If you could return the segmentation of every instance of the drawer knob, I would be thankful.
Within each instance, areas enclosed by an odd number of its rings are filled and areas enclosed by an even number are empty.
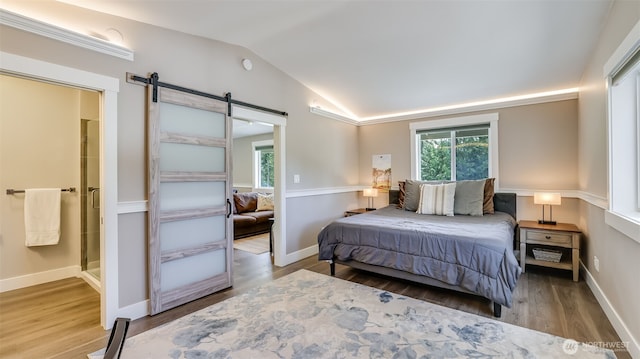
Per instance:
[[[551,236],[550,235],[546,235],[545,238],[547,239],[551,239]]]

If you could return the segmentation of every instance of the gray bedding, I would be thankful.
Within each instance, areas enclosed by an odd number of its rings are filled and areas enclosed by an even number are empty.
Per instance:
[[[429,277],[490,299],[496,303],[510,307],[512,303],[512,294],[521,271],[513,252],[513,239],[516,222],[510,215],[500,212],[478,216],[445,216],[423,215],[399,209],[393,205],[372,212],[339,219],[326,226],[318,235],[319,251],[319,260],[356,261],[372,265],[387,267],[415,274]]]

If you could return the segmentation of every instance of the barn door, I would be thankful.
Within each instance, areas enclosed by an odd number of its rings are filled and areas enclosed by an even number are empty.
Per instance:
[[[230,163],[230,119],[227,115],[228,106],[226,102],[168,88],[157,87],[157,97],[152,86],[148,86],[148,148],[149,214],[148,218],[149,280],[151,311],[153,315],[231,286],[232,242]]]

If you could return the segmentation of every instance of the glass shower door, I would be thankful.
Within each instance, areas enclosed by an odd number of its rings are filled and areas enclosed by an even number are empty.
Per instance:
[[[100,281],[100,200],[99,183],[100,179],[99,138],[99,122],[95,120],[87,120],[83,119],[81,125],[82,137],[81,160],[81,186],[82,190],[81,205],[82,265],[82,269]]]

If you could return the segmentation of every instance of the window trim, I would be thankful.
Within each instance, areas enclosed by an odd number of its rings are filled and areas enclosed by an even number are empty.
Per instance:
[[[640,49],[640,21],[638,21],[633,28],[610,57],[603,67],[603,73],[606,86],[607,105],[608,172],[608,208],[605,214],[605,223],[620,232],[640,243],[640,203],[637,203],[635,210],[620,208],[616,208],[613,184],[615,182],[614,177],[616,176],[613,165],[616,161],[613,145],[614,145],[614,124],[612,104],[612,96],[613,78],[632,60],[634,56]],[[636,155],[636,173],[640,177],[640,142],[636,136]],[[636,122],[637,136],[640,136],[640,117],[636,117]],[[640,184],[638,190],[638,202],[640,202]],[[640,91],[640,85],[636,85],[637,91]],[[640,109],[640,103],[636,103],[637,109]]]
[[[252,142],[252,167],[253,189],[255,191],[272,192],[274,189],[274,187],[261,187],[260,176],[260,170],[258,166],[260,165],[260,161],[258,157],[258,153],[256,149],[263,146],[274,146],[274,140],[263,140],[261,141],[256,141]]]
[[[486,114],[464,116],[435,120],[416,122],[410,123],[411,169],[411,178],[415,180],[419,180],[420,157],[419,153],[420,149],[418,138],[418,132],[425,130],[432,130],[445,128],[489,124],[489,166],[488,173],[490,178],[495,178],[494,185],[497,191],[499,188],[499,166],[498,127],[499,113],[488,113]]]

